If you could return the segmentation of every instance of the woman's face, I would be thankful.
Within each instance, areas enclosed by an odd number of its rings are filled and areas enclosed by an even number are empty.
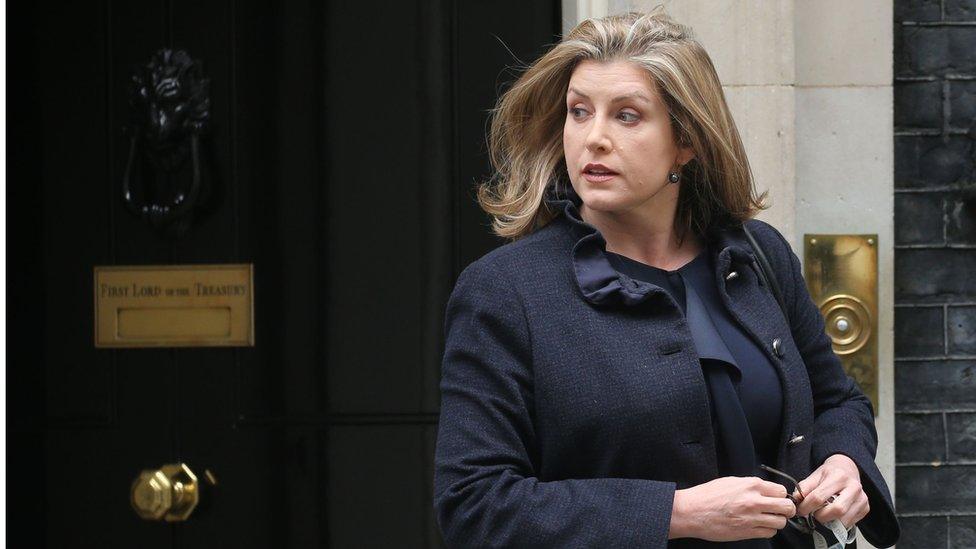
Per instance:
[[[667,107],[658,95],[656,88],[644,69],[632,63],[623,61],[607,62],[585,60],[578,64],[571,76],[566,97],[567,114],[564,127],[563,141],[566,164],[573,187],[588,208],[608,213],[646,212],[657,213],[676,206],[679,185],[668,183],[669,172],[693,157],[691,148],[680,149],[676,144]],[[601,175],[595,172],[607,170],[616,173]],[[590,164],[602,164],[604,168],[589,166]]]

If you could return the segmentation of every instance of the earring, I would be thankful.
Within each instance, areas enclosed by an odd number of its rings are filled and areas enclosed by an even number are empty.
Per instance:
[[[673,172],[669,172],[669,177],[668,175],[669,181],[670,183],[674,184],[678,183],[680,179],[680,175],[678,173],[671,171]]]

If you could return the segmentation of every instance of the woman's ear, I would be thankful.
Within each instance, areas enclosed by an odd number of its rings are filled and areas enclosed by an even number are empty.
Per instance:
[[[693,159],[695,156],[693,148],[689,146],[685,147],[681,147],[679,150],[679,153],[676,160],[679,164],[683,166]]]

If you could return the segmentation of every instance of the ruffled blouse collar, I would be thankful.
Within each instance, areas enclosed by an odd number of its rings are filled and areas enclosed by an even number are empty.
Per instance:
[[[579,209],[583,202],[570,184],[560,181],[548,188],[544,199],[546,204],[558,215],[552,222],[566,223],[568,230],[575,240],[571,253],[571,259],[577,284],[584,298],[594,305],[616,305],[635,306],[644,302],[656,294],[666,294],[665,290],[658,285],[635,279],[614,269],[606,256],[606,241],[598,229],[582,219]],[[755,267],[755,256],[739,230],[713,230],[704,236],[719,281],[723,281],[734,263]]]

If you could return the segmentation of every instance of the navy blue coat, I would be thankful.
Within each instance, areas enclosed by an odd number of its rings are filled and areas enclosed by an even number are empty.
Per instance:
[[[547,194],[546,202],[561,213],[548,224],[525,237],[494,249],[462,270],[447,305],[441,384],[441,406],[435,453],[433,502],[439,527],[448,547],[679,547],[690,540],[667,540],[675,491],[719,478],[716,447],[705,379],[685,317],[661,287],[620,274],[607,262],[602,234],[578,216],[579,197],[570,189],[567,195]],[[825,332],[823,317],[807,292],[797,257],[779,231],[761,220],[746,222],[769,258],[789,312],[786,319],[770,290],[760,283],[753,253],[739,230],[713,230],[707,235],[719,292],[729,312],[762,347],[778,370],[783,394],[782,426],[775,467],[803,480],[831,454],[842,453],[856,461],[871,510],[858,526],[867,540],[878,547],[891,547],[900,535],[889,490],[875,462],[877,440],[872,403],[844,371]],[[814,547],[808,535],[800,546]],[[733,269],[739,276],[725,280]]]

